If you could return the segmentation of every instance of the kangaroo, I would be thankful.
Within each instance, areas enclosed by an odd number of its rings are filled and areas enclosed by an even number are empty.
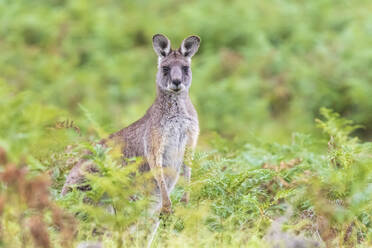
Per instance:
[[[200,45],[200,38],[196,36],[190,36],[183,41],[179,49],[172,51],[170,40],[162,34],[155,34],[152,39],[154,49],[158,57],[158,68],[156,80],[157,95],[154,102],[142,118],[125,128],[110,135],[108,139],[102,140],[100,144],[109,144],[113,143],[120,146],[123,158],[138,157],[143,157],[145,161],[142,169],[151,171],[156,182],[160,206],[162,215],[172,213],[170,194],[178,180],[181,168],[183,166],[185,181],[190,183],[191,169],[187,164],[191,159],[193,151],[197,143],[199,132],[199,125],[197,113],[189,97],[189,89],[192,81],[191,58],[197,51]],[[72,185],[83,182],[85,172],[95,172],[94,165],[86,164],[81,160],[71,170],[62,189],[61,195],[66,194]],[[181,200],[187,202],[189,197],[186,192]]]

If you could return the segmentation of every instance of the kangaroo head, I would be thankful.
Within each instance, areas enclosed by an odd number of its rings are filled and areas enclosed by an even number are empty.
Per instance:
[[[158,56],[158,66],[157,79],[156,81],[159,89],[165,91],[177,94],[183,91],[187,91],[191,84],[192,75],[191,70],[191,58],[197,51],[199,47],[200,43],[200,38],[196,36],[191,36],[185,39],[178,50],[172,50],[170,41],[166,36],[159,34],[153,35],[153,45],[154,49]]]

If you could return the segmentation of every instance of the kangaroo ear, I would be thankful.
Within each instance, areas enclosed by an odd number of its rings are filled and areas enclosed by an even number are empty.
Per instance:
[[[197,36],[189,36],[188,38],[184,39],[181,45],[180,50],[182,54],[186,57],[190,57],[190,58],[197,52],[200,45],[200,38]]]
[[[152,39],[153,43],[153,47],[155,51],[159,57],[165,57],[169,54],[171,47],[171,45],[169,39],[165,36],[161,34],[155,34]]]

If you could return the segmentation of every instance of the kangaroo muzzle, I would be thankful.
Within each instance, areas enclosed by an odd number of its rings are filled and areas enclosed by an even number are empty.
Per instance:
[[[177,92],[183,89],[184,87],[182,83],[182,69],[177,66],[176,66],[171,69],[171,82],[169,88],[171,90]]]

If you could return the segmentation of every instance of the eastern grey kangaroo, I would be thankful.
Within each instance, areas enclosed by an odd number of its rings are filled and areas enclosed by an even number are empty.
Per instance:
[[[166,214],[172,213],[170,195],[178,179],[181,167],[183,167],[185,180],[190,183],[191,170],[187,164],[190,160],[199,134],[199,127],[197,113],[189,97],[189,89],[192,81],[191,58],[198,50],[200,43],[200,38],[196,36],[190,36],[183,41],[179,49],[172,51],[170,41],[165,35],[157,34],[152,37],[154,51],[158,56],[158,70],[156,80],[157,95],[155,101],[143,117],[129,126],[111,135],[99,143],[108,145],[113,143],[120,146],[123,158],[138,157],[143,157],[145,161],[144,168],[151,171],[156,181],[159,194],[159,209],[161,205],[161,213]],[[84,173],[95,171],[94,165],[87,163],[81,159],[71,170],[62,189],[62,195],[66,194],[72,185],[84,182]],[[188,193],[183,196],[184,201],[188,202]]]

